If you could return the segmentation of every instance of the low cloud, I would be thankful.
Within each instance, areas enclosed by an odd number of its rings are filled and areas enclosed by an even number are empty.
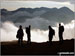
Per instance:
[[[16,26],[19,26],[21,24],[23,27],[24,28],[30,25],[32,26],[32,29],[36,29],[47,30],[49,25],[53,26],[54,25],[55,27],[56,22],[51,20],[52,21],[47,20],[43,18],[37,17],[35,17],[31,19],[27,19],[25,22],[21,23],[15,23]]]
[[[2,27],[0,28],[1,30],[1,41],[8,41],[17,40],[16,36],[18,28],[18,27],[15,26],[14,23],[10,22],[4,22],[3,24],[2,22]],[[38,29],[34,29],[32,30],[31,31],[31,40],[34,42],[44,42],[48,41],[48,30],[42,30]],[[65,25],[64,24],[65,29],[64,34],[64,41],[66,39],[70,39],[75,38],[75,32],[74,34],[75,25],[74,27],[75,21],[75,20],[72,20],[71,22]],[[53,41],[58,41],[59,40],[58,33],[58,27],[53,27],[53,28],[55,31],[55,35],[53,39]],[[27,35],[26,37],[25,29],[23,29],[24,31],[24,40],[27,40]],[[37,35],[38,33],[38,37]]]

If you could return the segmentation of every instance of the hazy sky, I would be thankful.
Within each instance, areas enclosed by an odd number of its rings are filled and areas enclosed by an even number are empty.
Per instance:
[[[15,10],[22,7],[26,8],[30,8],[43,7],[53,8],[56,7],[57,8],[64,7],[64,6],[69,8],[74,11],[74,4],[72,4],[72,3],[68,1],[62,2],[50,1],[1,1],[1,9],[4,8],[8,9],[9,10]]]

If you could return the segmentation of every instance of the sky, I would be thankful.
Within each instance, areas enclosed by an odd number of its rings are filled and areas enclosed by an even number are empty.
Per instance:
[[[13,0],[15,1],[1,1],[1,5],[0,5],[2,10],[4,8],[10,11],[15,10],[22,7],[25,8],[34,8],[39,7],[37,8],[44,7],[52,8],[57,7],[55,8],[67,7],[71,9],[73,12],[74,10],[74,2],[73,1],[75,0],[65,0],[67,1],[63,0],[57,0],[51,1],[53,0],[49,1],[17,1]],[[13,22],[3,22],[2,25],[1,29],[0,27],[1,31],[1,41],[8,41],[11,40],[9,41],[16,40],[16,33],[18,29],[18,26],[17,28]],[[32,32],[31,36],[32,34],[31,39],[31,40],[35,42],[44,42],[48,41],[48,30],[44,31],[45,30],[35,29],[33,30],[31,30],[31,34]],[[75,20],[72,20],[72,21],[68,23],[65,25],[64,24],[65,29],[64,34],[64,40],[67,39],[71,39],[75,37],[74,30],[75,28],[74,23],[75,25]],[[32,24],[36,23],[35,26],[37,23],[35,22],[38,22],[42,20],[43,22],[48,21],[41,18],[37,19],[39,18],[33,18],[31,19],[27,19],[25,23],[30,22],[34,23]],[[53,27],[55,31],[56,32],[54,37],[53,40],[54,41],[58,41],[59,40],[58,35],[58,27]],[[25,36],[24,34],[24,40],[27,40],[26,36],[27,38],[25,31],[25,29],[23,29],[24,31]],[[38,33],[38,37],[37,35]]]
[[[74,4],[68,1],[63,2],[53,1],[1,1],[1,10],[2,8],[6,8],[6,9],[11,11],[14,10],[15,10],[22,7],[27,8],[34,8],[39,7],[37,8],[41,7],[45,7],[52,8],[57,7],[55,8],[67,7],[71,9],[73,12],[74,10]]]

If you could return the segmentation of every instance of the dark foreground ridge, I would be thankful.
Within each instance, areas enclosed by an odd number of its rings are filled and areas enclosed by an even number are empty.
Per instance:
[[[64,43],[60,45],[58,41],[57,42],[53,42],[53,46],[52,44],[50,47],[49,42],[40,43],[36,43],[32,42],[31,45],[26,44],[26,41],[23,42],[23,46],[19,46],[17,43],[17,41],[7,42],[1,42],[1,55],[53,55],[51,54],[55,55],[59,53],[60,52],[74,52],[74,39],[70,39],[72,40],[64,40]]]

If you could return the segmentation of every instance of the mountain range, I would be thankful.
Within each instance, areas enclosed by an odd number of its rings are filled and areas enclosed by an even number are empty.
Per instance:
[[[1,19],[2,21],[6,21],[19,22],[25,22],[26,19],[30,19],[34,17],[39,17],[49,20],[53,21],[62,22],[66,23],[69,22],[74,19],[74,12],[69,9],[70,8],[64,7],[63,7],[59,9],[55,8],[50,8],[42,7],[40,8],[33,8],[35,9],[29,8],[20,8],[16,10],[13,11],[9,11],[5,9],[1,9]]]

